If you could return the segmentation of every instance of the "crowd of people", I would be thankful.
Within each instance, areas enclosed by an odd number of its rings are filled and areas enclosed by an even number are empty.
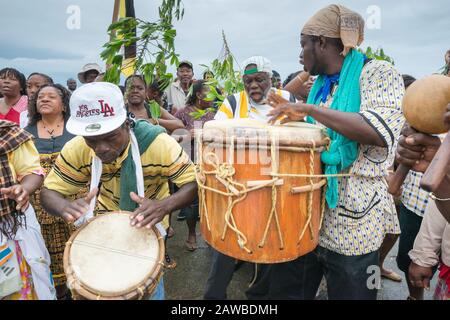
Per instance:
[[[404,297],[413,300],[422,299],[433,275],[439,273],[434,299],[450,299],[450,171],[446,175],[442,188],[432,199],[420,186],[421,177],[441,144],[441,138],[417,132],[406,123],[402,111],[402,100],[406,88],[416,80],[412,76],[399,73],[391,63],[369,58],[357,50],[364,38],[364,19],[357,13],[341,5],[330,5],[317,12],[302,28],[300,61],[305,70],[294,72],[283,82],[267,57],[253,56],[242,62],[243,91],[228,95],[220,104],[207,98],[210,90],[207,78],[213,76],[208,70],[200,81],[194,78],[194,65],[188,60],[179,61],[175,80],[165,91],[158,80],[148,84],[142,75],[129,76],[121,87],[103,81],[104,73],[98,64],[90,63],[83,66],[77,77],[81,87],[73,77],[67,80],[66,86],[54,83],[50,75],[34,71],[27,77],[17,69],[7,67],[0,70],[0,299],[71,299],[63,266],[64,246],[76,228],[73,223],[92,211],[91,204],[95,202],[95,214],[121,210],[132,212],[130,223],[137,228],[151,228],[158,225],[167,232],[166,241],[175,233],[170,226],[171,214],[179,210],[177,220],[186,220],[188,235],[185,244],[188,251],[197,250],[196,226],[199,219],[199,203],[195,173],[194,141],[195,130],[212,120],[249,118],[266,123],[304,121],[324,128],[330,139],[330,147],[321,156],[324,173],[329,175],[325,197],[326,205],[318,246],[315,250],[290,262],[255,265],[254,279],[246,294],[249,299],[314,299],[324,277],[329,299],[376,299],[379,288],[367,286],[369,266],[380,266],[381,277],[399,282],[406,280],[409,291]],[[213,255],[204,293],[204,299],[226,299],[228,286],[239,261],[212,248]],[[400,193],[393,196],[388,193],[388,184],[399,163],[412,167]],[[403,276],[383,267],[384,260],[399,238],[397,264]],[[150,299],[164,299],[164,276]],[[445,53],[445,75],[450,76],[450,50]],[[176,264],[167,251],[165,262],[166,268],[175,268]],[[135,185],[142,179],[145,192],[140,197]],[[157,118],[152,114],[150,104],[156,104],[161,108]],[[450,129],[450,103],[444,121]],[[136,165],[142,166],[142,177],[137,176]],[[140,154],[139,163],[131,156],[134,151]]]

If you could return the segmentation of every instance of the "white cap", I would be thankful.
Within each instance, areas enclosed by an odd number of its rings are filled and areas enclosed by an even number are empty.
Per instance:
[[[271,78],[272,76],[272,66],[271,61],[266,58],[262,56],[252,56],[244,61],[242,66],[243,68],[242,74],[244,74],[245,70],[247,66],[252,64],[256,65],[258,72],[264,72],[268,73]]]
[[[69,132],[75,135],[84,136],[96,136],[108,133],[120,127],[125,121],[127,117],[127,112],[125,108],[123,96],[119,87],[111,83],[105,82],[94,82],[83,85],[72,93],[70,100],[70,115],[66,127]]]
[[[99,74],[102,73],[101,67],[98,64],[94,63],[89,63],[85,65],[84,65],[82,69],[78,74],[78,78],[81,83],[86,83],[85,77],[85,73],[88,71],[93,70],[98,71]]]

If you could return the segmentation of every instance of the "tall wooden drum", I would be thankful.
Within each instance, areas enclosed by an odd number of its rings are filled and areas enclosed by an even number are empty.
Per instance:
[[[152,229],[142,228],[138,229],[130,225],[129,212],[112,212],[96,216],[71,235],[64,252],[64,268],[67,278],[67,283],[74,299],[103,300],[123,300],[146,299],[152,295],[163,273],[164,241],[156,227]]]
[[[277,263],[293,260],[313,250],[317,245],[324,203],[324,188],[327,180],[322,176],[320,154],[329,142],[324,132],[320,127],[304,123],[290,123],[286,125],[274,126],[248,119],[234,119],[230,120],[207,122],[202,131],[197,134],[197,180],[199,188],[201,227],[202,235],[211,246],[220,252],[240,260],[258,263]]]

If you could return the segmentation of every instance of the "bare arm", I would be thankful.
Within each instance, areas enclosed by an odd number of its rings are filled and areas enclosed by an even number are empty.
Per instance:
[[[382,147],[387,147],[387,145],[379,135],[364,119],[360,113],[350,113],[338,111],[327,108],[314,106],[310,105],[310,110],[309,115],[319,122],[348,138],[349,139],[364,145],[372,145]]]
[[[171,114],[166,110],[162,108],[161,109],[161,115],[160,119],[158,119],[159,124],[163,127],[170,133],[171,133],[177,129],[183,128],[185,127],[182,121],[177,118]]]
[[[41,205],[46,211],[52,215],[61,217],[68,222],[72,222],[76,220],[86,213],[89,209],[89,204],[92,198],[97,194],[98,190],[97,188],[94,188],[86,197],[78,199],[72,202],[63,197],[64,196],[57,192],[56,191],[43,188],[41,192]]]
[[[152,200],[139,196],[133,192],[130,193],[130,198],[141,206],[135,210],[131,216],[131,226],[152,228],[157,223],[163,220],[164,217],[174,211],[187,206],[193,201],[197,192],[197,182],[191,182],[185,184],[176,192],[172,195],[162,200]]]
[[[42,184],[44,179],[43,176],[35,174],[29,174],[24,177],[20,183],[24,189],[26,189],[30,195],[34,193]]]
[[[435,192],[435,196],[438,198],[443,199],[450,199],[450,179],[449,174],[448,172],[442,183],[438,192]],[[450,222],[450,201],[442,201],[436,200],[436,205],[449,224]]]
[[[327,127],[341,134],[349,139],[365,145],[371,145],[383,147],[387,147],[386,143],[379,135],[365,120],[361,114],[357,113],[342,112],[323,107],[302,103],[282,103],[272,92],[269,96],[269,103],[276,107],[267,115],[271,116],[270,122],[274,122],[281,116],[287,117],[281,122],[296,121],[300,121],[306,116],[310,116]]]
[[[399,140],[396,152],[396,161],[404,165],[412,168],[412,170],[419,172],[425,172],[433,159],[441,144],[441,140],[437,137],[418,132],[410,127],[407,123],[402,130],[402,134]],[[447,172],[446,176],[443,180],[438,191],[434,194],[441,199],[446,199],[450,198],[450,172]],[[436,201],[436,205],[446,220],[450,222],[450,201]]]
[[[24,212],[28,208],[29,202],[29,196],[35,192],[42,184],[43,180],[42,176],[34,174],[31,174],[24,176],[20,183],[7,188],[1,188],[0,192],[5,195],[10,199],[14,200],[17,204],[15,209]]]
[[[44,210],[48,212],[50,214],[54,216],[57,216],[62,217],[62,213],[64,208],[69,204],[69,201],[66,199],[59,193],[55,191],[47,189],[48,188],[43,188],[41,192],[41,204]]]

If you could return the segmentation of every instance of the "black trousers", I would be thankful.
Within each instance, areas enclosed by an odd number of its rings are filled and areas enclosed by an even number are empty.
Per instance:
[[[249,299],[271,299],[288,300],[292,299],[311,300],[315,298],[323,276],[326,276],[328,299],[333,300],[376,300],[380,279],[380,274],[373,271],[378,269],[379,255],[378,251],[358,256],[345,256],[319,246],[314,251],[291,262],[267,265],[262,265],[255,283],[246,293]]]
[[[216,250],[211,247],[212,253],[212,258],[210,272],[208,278],[204,295],[204,299],[209,300],[223,300],[227,299],[227,293],[226,295],[227,288],[232,278],[235,269],[236,259],[223,254]]]
[[[221,253],[211,247],[212,253],[212,258],[210,272],[208,278],[204,295],[204,299],[211,300],[223,300],[227,299],[227,290],[228,286],[231,281],[236,268],[236,259]],[[254,283],[259,285],[255,287],[254,285],[246,291],[247,296],[250,295],[258,295],[261,290],[264,292],[266,291],[262,281],[260,280],[261,276],[266,274],[266,269],[272,265],[266,264],[256,264],[256,271]]]

